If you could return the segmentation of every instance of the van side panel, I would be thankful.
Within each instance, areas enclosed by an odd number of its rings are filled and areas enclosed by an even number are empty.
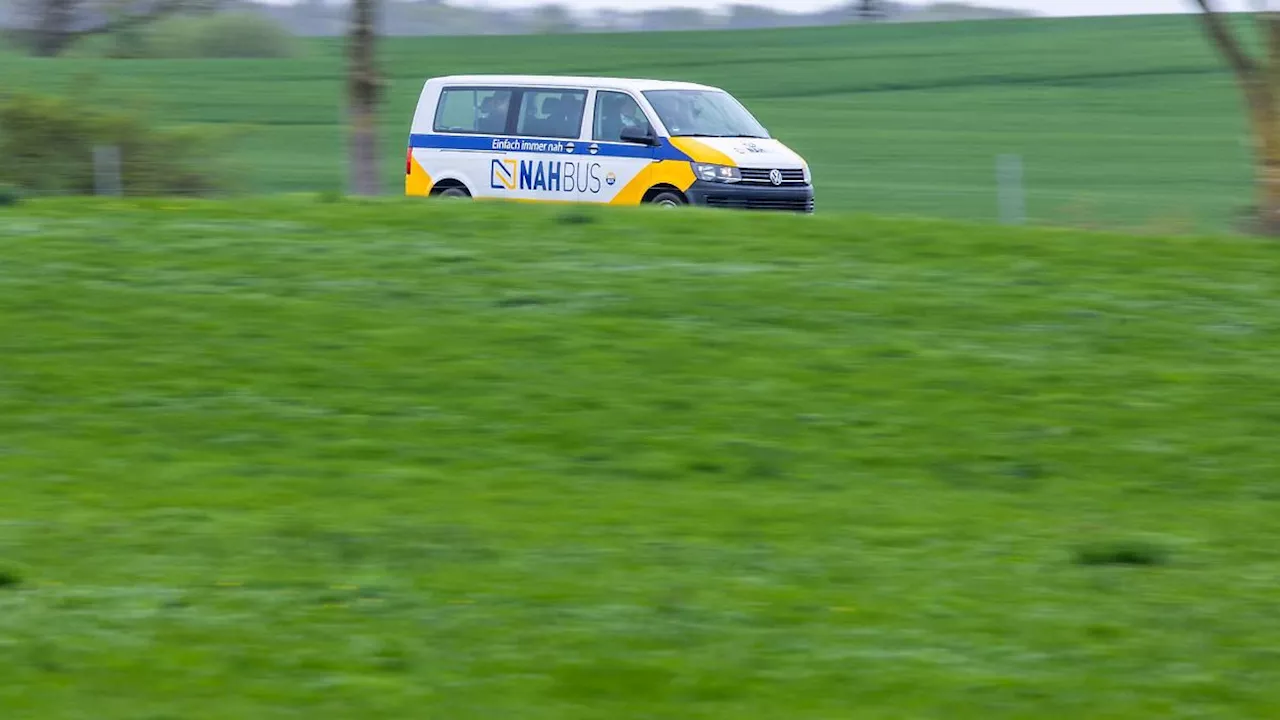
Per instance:
[[[696,179],[688,160],[659,160],[648,165],[644,171],[638,174],[628,183],[617,192],[609,203],[617,205],[640,205],[650,189],[661,186],[673,187],[683,193],[687,192]]]
[[[423,166],[426,159],[424,151],[415,147],[411,141],[407,151],[405,189],[406,196],[429,196],[436,182]],[[410,137],[419,133],[430,132],[439,96],[440,86],[439,81],[429,80],[423,86],[410,127]]]
[[[736,164],[731,158],[703,143],[687,138],[669,139],[655,111],[642,94],[604,86],[590,89],[574,85],[456,84],[434,79],[425,83],[412,119],[406,165],[405,195],[426,196],[443,181],[461,182],[474,197],[547,202],[575,201],[619,205],[639,205],[650,190],[661,185],[686,193],[695,183],[690,161]],[[593,141],[597,96],[601,91],[631,95],[660,137],[656,148],[632,143]],[[444,91],[482,89],[512,91],[505,133],[480,132],[481,124],[470,125],[465,110],[461,121],[442,120],[441,132],[435,127]],[[539,137],[519,130],[540,128],[549,116],[545,97],[558,91],[588,93],[576,138]],[[470,100],[481,113],[481,93],[476,93]],[[443,116],[456,116],[454,105],[448,105]],[[533,102],[523,103],[526,93],[534,93]],[[553,100],[549,111],[565,109]]]
[[[464,183],[473,197],[562,202],[580,200],[582,190],[590,185],[589,168],[573,158],[587,153],[581,139],[589,90],[581,87],[561,86],[538,87],[461,85],[435,86],[428,83],[431,100],[419,104],[410,138],[411,155],[422,168],[422,175],[437,184],[448,179]],[[415,170],[410,162],[406,188],[421,193],[422,180],[412,180]],[[501,109],[501,100],[509,107],[502,121],[492,113]]]
[[[594,203],[619,203],[625,189],[641,182],[648,176],[654,157],[652,148],[634,145],[597,141],[595,133],[596,121],[602,97],[610,94],[614,97],[631,94],[620,91],[600,88],[592,91],[583,135],[589,157],[586,175],[588,182],[583,189],[582,201]]]
[[[407,162],[405,186],[405,196],[429,196],[434,186],[434,181],[422,165],[416,154],[421,151],[411,148]]]
[[[655,113],[642,95],[618,89],[602,88],[593,94],[591,122],[585,136],[594,139],[595,114],[602,106],[597,100],[600,93],[610,93],[629,96],[659,135],[659,143],[657,147],[617,142],[590,142],[589,149],[595,149],[594,160],[599,163],[604,182],[585,197],[586,201],[622,205],[639,205],[650,190],[658,186],[666,186],[685,192],[695,180],[687,154],[663,136],[662,127]]]

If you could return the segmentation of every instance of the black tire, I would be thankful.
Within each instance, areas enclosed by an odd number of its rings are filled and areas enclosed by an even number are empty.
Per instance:
[[[451,199],[467,199],[472,198],[470,194],[464,187],[456,186],[451,186],[443,189],[437,193],[437,197]]]
[[[687,204],[686,200],[676,192],[664,191],[655,195],[650,199],[649,203],[658,207],[667,208],[678,208]]]

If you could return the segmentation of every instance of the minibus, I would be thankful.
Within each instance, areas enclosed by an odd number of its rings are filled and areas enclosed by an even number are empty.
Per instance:
[[[505,75],[472,75],[431,78],[424,84],[412,121],[406,160],[406,196],[642,205],[676,208],[687,205],[812,213],[815,207],[811,171],[805,160],[777,139],[733,96],[720,88],[692,83],[618,78]]]

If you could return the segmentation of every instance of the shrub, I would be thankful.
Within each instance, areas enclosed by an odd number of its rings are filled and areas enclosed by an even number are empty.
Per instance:
[[[71,98],[18,94],[0,103],[0,158],[0,184],[9,183],[35,195],[89,194],[95,191],[93,152],[95,146],[114,146],[120,150],[123,192],[132,195],[203,195],[226,189],[228,178],[221,162],[221,136],[186,128],[172,129],[154,127],[144,116],[131,112],[98,109],[85,105],[82,97]]]
[[[23,582],[22,574],[17,567],[0,565],[0,590],[18,588]]]
[[[8,185],[0,184],[0,208],[16,205],[21,201],[22,197],[20,191],[15,187]]]
[[[72,57],[127,59],[201,59],[280,58],[297,56],[301,43],[284,27],[267,16],[250,12],[228,12],[211,15],[174,16],[148,23],[127,27],[110,34],[89,36],[78,41],[64,55]]]
[[[297,41],[287,30],[269,18],[253,13],[235,12],[202,17],[176,17],[158,22],[148,28],[134,41],[126,46],[137,49],[137,57],[158,58],[274,58],[291,57],[297,53]]]

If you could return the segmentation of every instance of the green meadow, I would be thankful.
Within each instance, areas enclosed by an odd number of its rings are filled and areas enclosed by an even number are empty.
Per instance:
[[[295,718],[762,719],[1267,718],[1280,713],[1280,449],[1280,255],[1271,241],[1002,229],[963,222],[610,209],[261,199],[234,202],[56,200],[0,209],[0,713],[6,720]],[[298,77],[299,107],[243,89],[247,68],[204,72],[188,117],[267,118],[277,107],[291,111],[279,138],[313,137],[318,169],[336,132],[309,91],[333,82],[316,60],[316,78]],[[894,148],[927,134],[926,91],[806,99],[899,118]],[[300,153],[281,146],[271,157],[278,189],[305,186]],[[1111,135],[1077,140],[1099,152],[1139,119],[1115,117]],[[791,115],[785,101],[760,98],[775,127]],[[1035,89],[941,89],[968,98]],[[994,107],[974,103],[956,117],[991,119]],[[850,159],[886,145],[841,143]],[[854,172],[832,186],[873,189]],[[1176,147],[1131,139],[1131,153]],[[586,54],[579,69],[617,67]]]

